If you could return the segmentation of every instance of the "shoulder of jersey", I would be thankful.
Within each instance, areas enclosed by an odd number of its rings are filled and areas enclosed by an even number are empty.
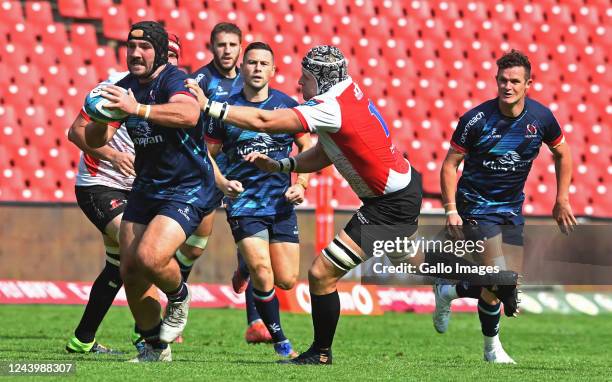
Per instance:
[[[279,90],[275,89],[271,89],[271,95],[275,95],[276,96],[288,107],[294,107],[299,105],[300,104],[291,97],[285,93]]]
[[[116,72],[110,75],[108,79],[102,82],[104,84],[115,84],[127,77],[130,73],[129,71],[124,71],[126,72]]]
[[[485,115],[490,115],[493,110],[495,110],[496,106],[497,98],[488,100],[474,107],[465,113],[465,114],[461,117],[468,120],[474,117],[480,113],[485,113]]]
[[[539,102],[534,99],[527,97],[526,99],[526,103],[529,108],[533,108],[535,112],[547,114],[549,113],[553,114],[550,108]]]

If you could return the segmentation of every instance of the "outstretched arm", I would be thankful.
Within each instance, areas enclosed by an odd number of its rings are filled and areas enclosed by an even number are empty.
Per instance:
[[[288,158],[278,161],[270,158],[264,154],[257,152],[250,153],[243,158],[247,161],[253,163],[262,170],[270,172],[286,172],[309,173],[318,171],[332,164],[332,162],[324,151],[319,141],[315,146],[301,153],[294,157]]]
[[[294,133],[303,132],[304,130],[300,121],[296,114],[290,109],[263,110],[258,108],[241,106],[231,106],[213,101],[209,106],[209,101],[198,84],[191,82],[187,82],[186,86],[196,97],[202,111],[214,118],[247,130],[270,133]]]

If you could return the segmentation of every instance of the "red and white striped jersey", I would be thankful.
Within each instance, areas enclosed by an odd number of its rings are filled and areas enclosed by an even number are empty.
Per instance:
[[[126,190],[131,190],[134,177],[130,176],[125,176],[113,168],[111,162],[97,159],[83,152],[80,157],[76,179],[76,186],[90,186],[99,185]],[[118,151],[130,153],[134,156],[134,145],[123,123],[118,129],[112,139],[108,142],[108,146]],[[100,84],[115,84],[130,72],[114,73],[109,79]],[[89,121],[90,119],[84,111],[80,111],[82,116]]]
[[[410,163],[405,159],[392,142],[389,129],[373,103],[367,98],[356,83],[350,77],[335,85],[327,92],[314,98],[303,104],[292,109],[298,116],[305,131],[319,134],[319,141],[328,157],[351,186],[355,193],[361,198],[375,197],[403,189],[411,182]]]

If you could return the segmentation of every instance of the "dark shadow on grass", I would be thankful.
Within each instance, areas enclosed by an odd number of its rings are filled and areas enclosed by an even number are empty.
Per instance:
[[[0,335],[0,341],[7,340],[45,340],[54,339],[61,338],[56,336],[41,335],[43,334],[37,335],[33,335],[27,334],[29,335]]]

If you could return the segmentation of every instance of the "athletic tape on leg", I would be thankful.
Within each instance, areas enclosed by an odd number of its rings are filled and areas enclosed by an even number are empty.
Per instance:
[[[191,234],[187,239],[186,242],[187,246],[188,245],[199,248],[203,250],[206,248],[209,236],[200,236]]]
[[[363,261],[353,250],[336,235],[333,241],[327,246],[329,247],[323,249],[322,254],[338,268],[345,271],[349,271],[358,265]]]

